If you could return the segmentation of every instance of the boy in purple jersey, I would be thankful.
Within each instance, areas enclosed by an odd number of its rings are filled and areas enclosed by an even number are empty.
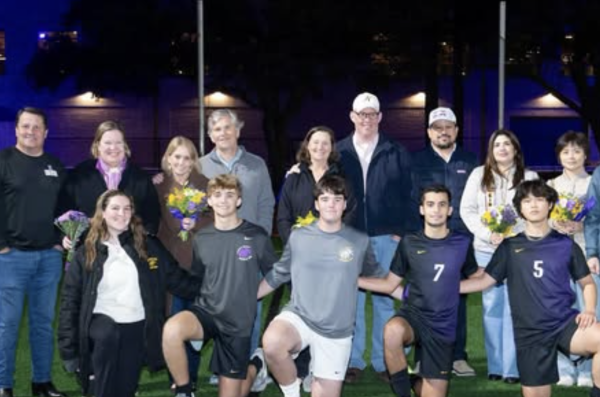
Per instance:
[[[417,395],[428,397],[441,397],[446,396],[453,363],[453,352],[456,335],[460,277],[472,277],[478,270],[474,256],[471,236],[448,229],[447,221],[452,212],[450,191],[444,185],[431,185],[422,191],[420,201],[420,212],[424,219],[424,231],[405,236],[400,243],[386,279],[359,278],[359,287],[376,292],[390,293],[406,278],[405,291],[410,291],[404,305],[386,325],[384,331],[384,350],[386,365],[390,374],[392,389],[398,397],[411,397],[411,385],[407,369],[407,361],[403,347],[414,344],[421,353],[419,376],[414,379],[413,386]]]
[[[523,397],[550,397],[551,384],[558,382],[557,355],[559,348],[564,354],[593,355],[592,371],[594,383],[590,396],[600,397],[600,339],[600,325],[596,323],[595,311],[597,292],[581,249],[571,238],[552,230],[548,224],[549,214],[558,198],[556,191],[541,180],[523,181],[517,188],[513,203],[526,222],[524,232],[512,238],[505,239],[500,245],[480,278],[461,282],[461,293],[480,291],[506,279],[512,315],[517,354],[517,364],[521,378]],[[570,284],[570,277],[582,286],[585,307],[585,311],[581,313],[572,308],[575,296]]]

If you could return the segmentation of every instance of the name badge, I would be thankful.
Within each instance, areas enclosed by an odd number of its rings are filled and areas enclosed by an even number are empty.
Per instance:
[[[57,171],[52,168],[53,167],[49,165],[47,169],[44,170],[45,175],[51,177],[58,177],[58,175]]]
[[[466,170],[462,169],[458,169],[456,172],[459,174],[466,174]]]

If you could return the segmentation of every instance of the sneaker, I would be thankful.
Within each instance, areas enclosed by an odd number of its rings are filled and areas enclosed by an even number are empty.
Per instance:
[[[268,384],[272,381],[268,375],[268,371],[265,359],[264,358],[264,353],[262,348],[257,348],[253,354],[251,358],[252,359],[256,357],[262,362],[262,366],[260,370],[257,374],[255,379],[251,387],[251,392],[260,392],[264,391]]]
[[[218,375],[214,374],[212,374],[209,379],[208,383],[213,386],[218,386],[219,384],[219,379]]]
[[[476,373],[474,369],[470,366],[466,360],[457,360],[453,362],[453,364],[452,373],[457,376],[460,377],[472,377],[476,375]]]
[[[577,380],[577,386],[580,387],[585,387],[592,388],[594,385],[592,379],[590,375],[579,375],[578,379]]]
[[[412,367],[408,366],[408,372],[411,376],[413,374],[418,375],[420,372],[420,361],[419,361],[415,363],[414,367]]]
[[[567,387],[575,385],[574,384],[574,380],[572,376],[568,375],[562,375],[564,376],[560,376],[559,380],[557,383],[558,386],[563,386]]]
[[[312,382],[313,378],[311,373],[309,373],[302,381],[302,388],[305,393],[311,393],[312,387]]]
[[[180,392],[175,395],[175,397],[195,397],[194,393],[193,392],[187,393]]]

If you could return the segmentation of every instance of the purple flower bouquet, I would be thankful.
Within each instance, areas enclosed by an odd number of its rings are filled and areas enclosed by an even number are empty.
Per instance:
[[[89,226],[89,219],[84,213],[77,211],[69,210],[56,219],[54,223],[71,241],[72,245],[71,249],[67,252],[65,267],[66,269],[72,261],[76,245],[80,237]]]

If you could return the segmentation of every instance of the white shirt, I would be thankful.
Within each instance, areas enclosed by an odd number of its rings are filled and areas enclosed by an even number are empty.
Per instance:
[[[372,140],[368,142],[359,142],[357,138],[355,133],[352,138],[353,144],[359,158],[359,161],[361,165],[363,175],[364,189],[366,194],[368,169],[374,152],[378,142],[379,134]]]
[[[145,313],[141,296],[138,273],[137,269],[133,261],[127,254],[125,250],[119,245],[108,242],[103,242],[108,248],[108,257],[103,266],[103,276],[99,283],[97,293],[97,298],[93,313],[97,313],[104,314],[110,317],[117,323],[132,323],[141,321],[145,319]]]

